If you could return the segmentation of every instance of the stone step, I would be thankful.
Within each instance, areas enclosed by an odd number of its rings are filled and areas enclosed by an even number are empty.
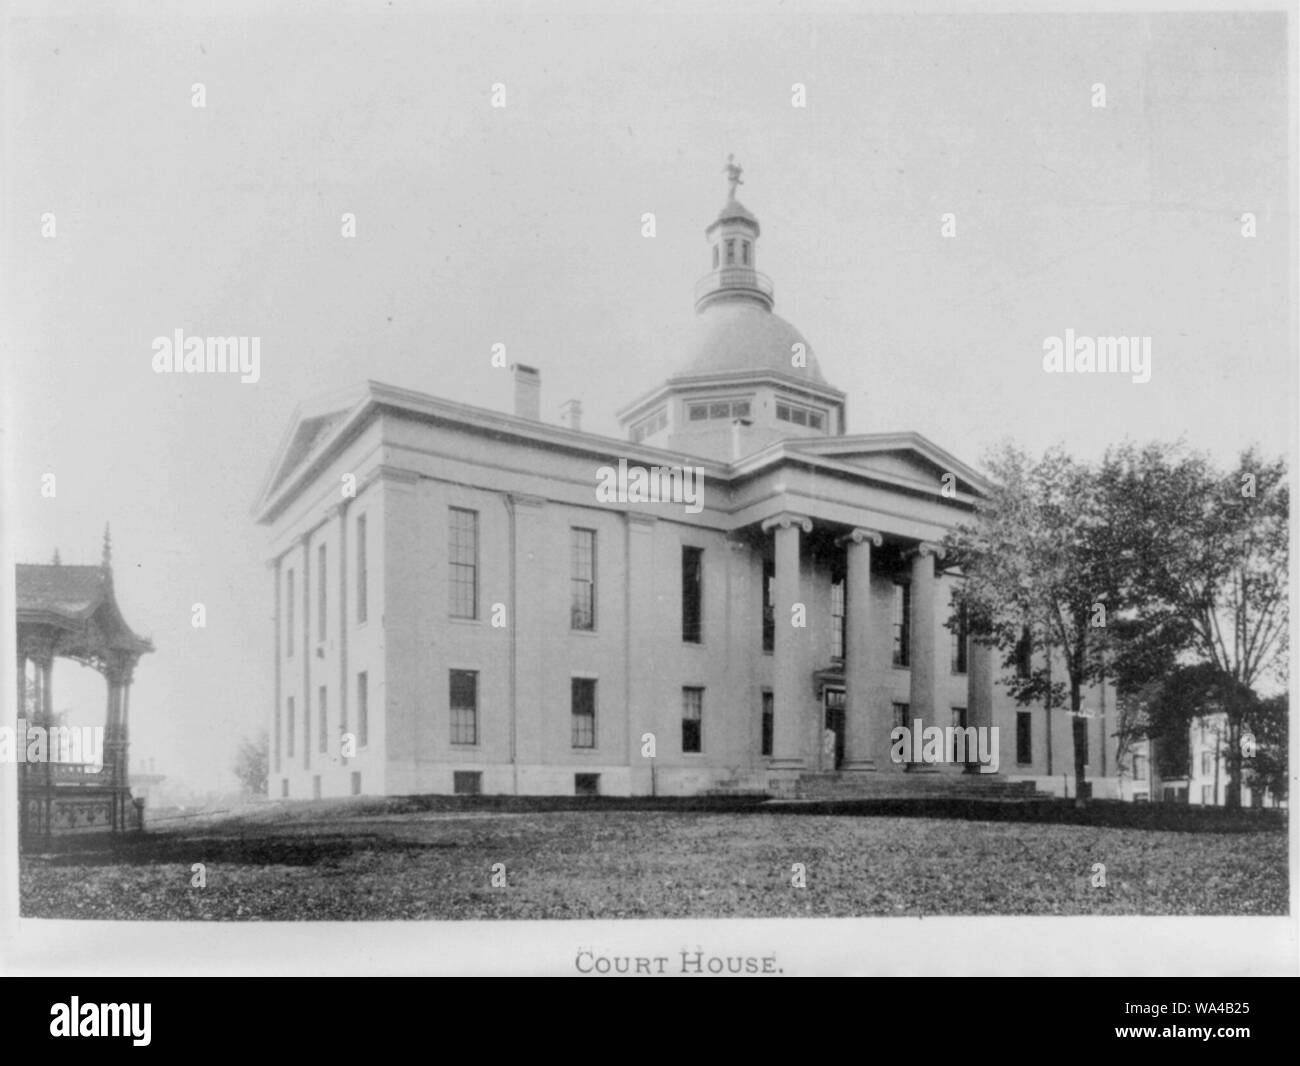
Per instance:
[[[930,773],[926,774],[868,773],[823,773],[802,775],[796,789],[797,797],[803,799],[908,798],[981,799],[991,800],[1034,798],[1039,795],[1033,782],[1014,782],[992,775]]]

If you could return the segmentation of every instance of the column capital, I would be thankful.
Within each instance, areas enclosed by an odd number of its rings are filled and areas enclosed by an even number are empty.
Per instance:
[[[943,559],[947,551],[941,544],[927,541],[922,541],[906,552],[906,556],[910,559],[921,557],[932,556],[938,561]]]
[[[761,525],[762,532],[767,532],[774,528],[784,529],[796,526],[806,533],[811,532],[813,525],[812,520],[805,516],[790,512],[782,512],[763,521]]]
[[[880,547],[883,542],[883,535],[874,530],[859,527],[837,538],[836,543],[840,545],[869,543],[875,547]]]

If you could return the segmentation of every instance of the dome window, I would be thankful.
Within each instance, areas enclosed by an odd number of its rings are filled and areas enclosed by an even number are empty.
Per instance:
[[[819,430],[823,429],[825,422],[824,412],[779,401],[776,405],[776,419]]]
[[[726,265],[734,265],[735,261],[735,238],[728,238],[726,241]]]
[[[746,240],[742,242],[742,264],[746,266],[750,264],[750,242]]]
[[[713,401],[705,403],[693,403],[688,405],[688,421],[723,420],[730,420],[738,418],[749,418],[751,406],[750,399],[727,401]]]

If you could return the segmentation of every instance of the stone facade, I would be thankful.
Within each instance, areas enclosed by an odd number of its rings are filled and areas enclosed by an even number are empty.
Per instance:
[[[941,542],[952,525],[968,519],[985,485],[979,474],[916,433],[845,435],[844,394],[826,384],[805,340],[771,312],[773,288],[756,270],[758,220],[731,201],[708,231],[715,268],[696,289],[702,336],[677,375],[619,412],[628,439],[608,438],[537,420],[537,371],[519,367],[518,411],[508,415],[372,382],[300,411],[270,472],[256,512],[268,530],[276,604],[276,687],[272,729],[270,796],[445,793],[684,795],[716,790],[790,791],[804,773],[833,772],[858,780],[914,771],[890,757],[890,730],[897,724],[998,726],[1000,777],[1030,779],[1056,791],[1072,765],[1069,717],[1056,709],[1049,751],[1041,707],[1017,730],[1017,708],[996,681],[1001,657],[971,641],[959,656],[948,605],[958,575],[944,570]],[[621,461],[629,469],[696,472],[699,499],[610,499],[597,488]],[[1100,797],[1114,790],[1113,695],[1089,694],[1102,713],[1089,720],[1090,773]]]

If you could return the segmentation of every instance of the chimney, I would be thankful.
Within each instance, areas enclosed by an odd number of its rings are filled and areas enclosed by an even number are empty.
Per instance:
[[[570,399],[561,406],[560,413],[561,424],[574,431],[581,431],[582,404],[578,399]]]
[[[537,369],[521,364],[512,364],[514,378],[514,415],[534,420],[540,420],[540,374]]]
[[[752,425],[752,420],[745,418],[734,418],[732,422],[732,461],[737,461],[748,454],[747,447],[748,443],[747,439],[748,435],[745,431]]]

